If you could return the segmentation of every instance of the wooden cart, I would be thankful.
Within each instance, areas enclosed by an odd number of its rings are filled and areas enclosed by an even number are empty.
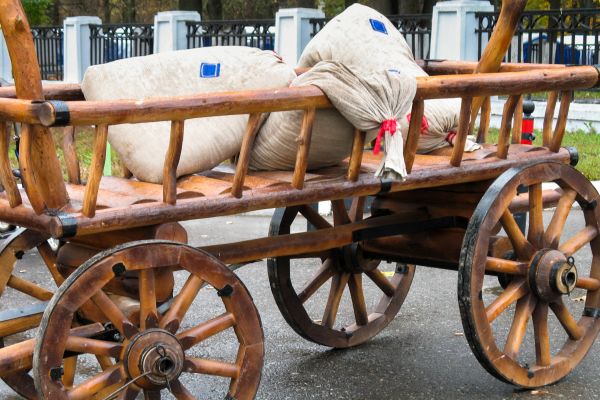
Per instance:
[[[363,151],[366,134],[356,131],[351,158],[341,165],[316,171],[306,171],[314,112],[332,105],[316,86],[135,101],[85,102],[78,85],[42,86],[28,24],[18,0],[1,0],[0,19],[12,59],[16,88],[0,88],[0,179],[4,190],[0,196],[0,220],[22,227],[5,240],[0,250],[0,290],[30,296],[21,309],[0,311],[0,377],[26,399],[134,398],[142,391],[146,399],[158,399],[169,390],[180,400],[208,394],[189,392],[184,383],[188,377],[215,376],[227,378],[221,396],[231,399],[253,399],[260,381],[264,349],[261,321],[249,293],[233,272],[237,265],[267,258],[270,286],[282,314],[293,329],[304,338],[328,346],[343,348],[363,343],[377,334],[396,316],[409,290],[416,265],[458,270],[458,298],[466,337],[479,362],[495,377],[524,388],[552,384],[567,375],[584,357],[600,330],[600,254],[598,194],[590,182],[570,165],[577,162],[576,150],[561,148],[572,90],[593,87],[600,81],[597,68],[505,64],[498,73],[474,75],[475,63],[438,61],[421,63],[433,77],[419,78],[412,121],[421,121],[425,99],[461,97],[462,106],[456,147],[430,155],[416,155],[420,125],[411,122],[404,155],[410,173],[405,181],[386,181],[373,177],[379,159]],[[145,183],[126,178],[102,176],[108,128],[111,124],[171,121],[170,143],[164,166],[164,185]],[[175,179],[186,119],[230,114],[250,114],[238,165]],[[305,110],[294,172],[248,172],[248,161],[261,114],[281,110]],[[187,232],[178,222],[277,207],[268,237],[198,248],[186,246]],[[507,95],[498,144],[485,144],[480,151],[464,155],[462,149],[471,125],[471,105],[475,96],[484,98],[478,136],[485,143],[490,117],[489,96]],[[542,147],[521,144],[522,93],[549,91]],[[93,157],[87,182],[81,182],[73,144],[75,127],[95,126]],[[52,291],[15,269],[16,262],[40,255],[57,289]],[[200,358],[193,346],[205,346],[225,340],[235,357],[229,362]],[[203,316],[202,321],[189,323],[191,304],[200,296],[222,306],[223,313]],[[69,176],[65,183],[49,127],[65,127],[64,156]],[[567,239],[560,236],[576,202],[586,218],[579,232]],[[9,160],[10,126],[20,122],[19,171],[12,171]],[[306,284],[297,284],[295,262],[314,258],[315,272]],[[310,204],[331,201],[334,222],[320,216]],[[329,295],[325,303],[307,306],[316,291],[330,281]],[[304,217],[314,229],[290,234],[293,220]],[[85,379],[75,381],[78,357],[96,362],[86,366]],[[586,295],[577,312],[565,298],[575,290]],[[491,278],[502,287],[495,297],[483,290]],[[577,263],[579,249],[591,252],[591,263]],[[374,198],[369,218],[362,216],[367,195]],[[63,246],[53,252],[46,239],[59,238]],[[365,298],[366,284],[376,287],[377,298]],[[351,308],[339,307],[347,286]],[[528,216],[524,233],[513,215]],[[557,126],[551,119],[560,97]],[[544,219],[543,209],[553,208],[551,219]],[[528,340],[533,353],[520,351]],[[397,262],[390,271],[384,261]],[[534,332],[526,331],[531,318]],[[349,210],[343,199],[352,199]]]

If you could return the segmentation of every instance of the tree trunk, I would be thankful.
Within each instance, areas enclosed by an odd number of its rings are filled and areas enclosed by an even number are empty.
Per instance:
[[[223,17],[223,10],[221,0],[208,0],[207,2],[207,6],[208,20],[221,20]]]
[[[278,2],[281,8],[294,8],[298,7],[303,8],[315,8],[315,1],[313,0],[283,0]]]
[[[202,0],[178,0],[178,9],[180,10],[197,11],[200,13],[202,12]]]
[[[102,3],[103,23],[107,24],[111,22],[111,17],[112,11],[111,7],[110,0],[103,0]]]
[[[400,0],[398,7],[398,14],[421,14],[424,6],[424,0]]]

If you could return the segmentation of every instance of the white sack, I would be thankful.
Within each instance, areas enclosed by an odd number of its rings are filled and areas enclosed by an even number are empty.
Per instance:
[[[146,99],[158,97],[172,97],[224,91],[250,90],[287,87],[295,77],[293,68],[285,64],[273,52],[245,47],[209,47],[205,48],[155,54],[144,57],[126,59],[88,68],[82,84],[82,90],[87,100]],[[182,152],[176,176],[193,173],[209,169],[239,152],[248,117],[247,115],[237,115],[186,120]],[[158,183],[162,182],[164,159],[169,143],[170,121],[153,123],[116,125],[109,128],[109,141],[129,170],[140,180]]]
[[[376,176],[394,179],[402,179],[407,175],[403,155],[403,138],[396,120],[405,116],[410,109],[416,90],[416,79],[397,70],[388,70],[358,71],[351,67],[337,62],[322,61],[295,81],[293,85],[315,85],[323,90],[337,110],[357,129],[368,132],[367,140],[371,140],[380,134],[377,140],[376,149],[377,154],[380,140],[384,136],[386,155]]]
[[[411,51],[402,34],[384,15],[366,6],[356,3],[330,21],[317,33],[304,50],[298,63],[300,67],[310,68],[315,66],[318,62],[326,60],[336,61],[353,68],[367,71],[396,69],[413,77],[427,76],[426,72],[418,66]],[[418,149],[419,153],[425,153],[452,144],[445,140],[450,132],[457,130],[460,107],[460,99],[425,100],[424,116],[430,129],[423,129],[419,140]],[[405,138],[409,130],[407,118],[398,118],[402,133]],[[465,149],[474,150],[478,146],[469,140]]]

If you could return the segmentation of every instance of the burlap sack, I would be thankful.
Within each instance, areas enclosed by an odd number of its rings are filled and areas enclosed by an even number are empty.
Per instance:
[[[296,76],[292,67],[285,64],[272,52],[246,47],[210,47],[199,49],[162,53],[144,57],[127,59],[91,67],[87,70],[82,85],[83,92],[87,100],[144,99],[159,97],[168,97],[227,91],[262,89],[287,87]],[[177,176],[209,169],[239,152],[248,116],[240,115],[196,119],[186,121],[182,152],[177,172]],[[129,170],[140,180],[158,183],[162,182],[164,158],[169,144],[170,121],[154,123],[114,125],[109,128],[109,141]]]
[[[369,141],[376,137],[375,152],[377,154],[381,145],[385,148],[386,155],[376,175],[391,179],[402,179],[407,175],[403,155],[403,138],[396,120],[405,116],[410,109],[416,90],[416,78],[396,70],[374,70],[369,72],[358,70],[338,62],[322,61],[295,81],[293,85],[315,85],[323,90],[337,110],[357,129],[368,132],[367,137]]]
[[[325,25],[307,45],[298,63],[300,67],[313,67],[320,61],[333,60],[358,70],[372,71],[391,70],[395,69],[414,77],[428,75],[416,63],[410,48],[397,28],[382,14],[366,6],[359,4],[354,4]],[[452,144],[451,133],[457,129],[460,109],[460,99],[425,100],[424,120],[423,127],[418,146],[419,153],[426,153]],[[397,118],[403,135],[405,138],[408,131],[408,118]],[[469,140],[465,149],[472,150],[478,146]]]

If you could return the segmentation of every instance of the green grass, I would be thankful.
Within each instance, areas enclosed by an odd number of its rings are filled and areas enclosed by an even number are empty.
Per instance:
[[[575,147],[579,153],[579,162],[576,168],[584,174],[589,180],[600,180],[600,134],[597,134],[592,128],[588,131],[584,131],[580,130],[566,133],[562,145],[565,147]],[[488,135],[488,143],[497,143],[498,133],[498,129],[490,128]],[[538,130],[535,131],[536,138],[534,144],[540,146],[542,145],[542,132]]]

